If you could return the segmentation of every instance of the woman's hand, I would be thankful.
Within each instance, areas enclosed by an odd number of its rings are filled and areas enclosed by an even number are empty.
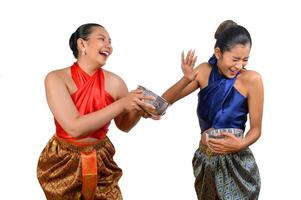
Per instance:
[[[142,117],[146,119],[149,118],[153,119],[154,120],[159,120],[162,118],[158,115],[156,115],[146,112],[147,111],[143,112]]]
[[[132,91],[126,96],[121,99],[125,110],[129,112],[134,110],[139,111],[143,111],[141,107],[149,109],[155,109],[155,107],[154,106],[143,101],[144,100],[152,100],[155,98],[151,96],[147,96],[143,95],[143,91],[140,89],[136,89]]]
[[[218,139],[208,138],[207,143],[208,147],[214,152],[221,154],[225,154],[236,153],[244,149],[245,147],[244,142],[242,137],[236,137],[234,134],[223,132],[219,134],[222,136],[224,136],[224,138]]]
[[[195,52],[195,50],[189,50],[185,58],[184,54],[184,50],[182,53],[181,58],[181,65],[182,71],[184,75],[184,77],[190,81],[193,81],[195,78],[197,74],[196,73],[193,69],[197,59],[197,56],[194,56]]]

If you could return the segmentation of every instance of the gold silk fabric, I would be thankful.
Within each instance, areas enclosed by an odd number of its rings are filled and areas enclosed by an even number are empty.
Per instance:
[[[107,136],[103,139],[92,144],[67,141],[56,136],[53,136],[48,143],[42,152],[38,161],[37,174],[39,182],[46,196],[47,200],[118,200],[122,200],[122,195],[118,185],[118,181],[122,175],[122,171],[113,160],[115,150],[113,145]]]

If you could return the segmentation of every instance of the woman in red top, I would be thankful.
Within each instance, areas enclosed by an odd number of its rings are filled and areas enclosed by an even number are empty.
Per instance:
[[[115,152],[114,147],[106,135],[110,121],[114,119],[116,126],[121,130],[127,132],[138,122],[143,113],[139,106],[148,107],[154,109],[151,105],[144,103],[143,100],[153,98],[142,95],[142,91],[137,89],[129,93],[126,85],[120,77],[109,71],[102,69],[111,53],[112,53],[111,39],[105,28],[98,24],[84,24],[77,29],[71,36],[69,41],[70,47],[77,61],[72,66],[50,72],[45,79],[45,84],[47,101],[55,119],[56,133],[50,140],[41,154],[38,164],[37,174],[40,183],[48,199],[60,200],[61,199],[67,200],[86,199],[121,200],[122,196],[117,183],[122,174],[121,170],[112,159]]]

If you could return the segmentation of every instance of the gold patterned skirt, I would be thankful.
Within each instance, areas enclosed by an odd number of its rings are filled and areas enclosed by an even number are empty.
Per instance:
[[[37,174],[40,184],[48,200],[90,200],[94,199],[101,200],[122,200],[121,192],[118,186],[118,181],[122,175],[122,171],[113,160],[115,149],[108,137],[94,143],[80,143],[67,141],[56,136],[53,136],[48,143],[42,152],[38,161]]]

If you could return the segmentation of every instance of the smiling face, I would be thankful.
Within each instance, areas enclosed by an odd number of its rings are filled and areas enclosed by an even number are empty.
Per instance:
[[[217,65],[220,72],[228,78],[234,78],[238,72],[244,68],[247,64],[249,56],[250,50],[250,44],[241,45],[243,44],[237,44],[230,49],[230,51],[226,51],[222,53],[219,48],[215,48],[215,56],[217,57],[218,61]]]
[[[106,62],[108,58],[111,54],[113,50],[113,49],[111,45],[111,39],[108,33],[104,28],[100,27],[92,27],[92,29],[91,33],[87,39],[85,40],[80,38],[78,42],[79,52],[82,52],[78,55],[81,57],[87,59],[92,62],[98,64],[102,66],[105,65]],[[84,55],[81,53],[85,51]]]

